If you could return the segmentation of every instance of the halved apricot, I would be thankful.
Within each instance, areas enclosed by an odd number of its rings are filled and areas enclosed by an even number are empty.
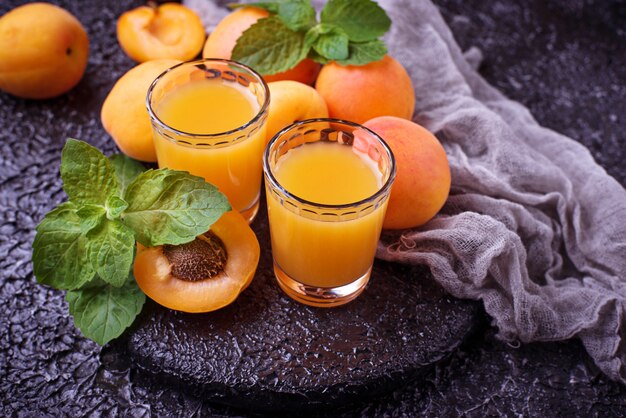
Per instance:
[[[167,3],[160,6],[141,6],[126,12],[119,17],[117,24],[117,36],[121,47],[128,56],[138,62],[144,62],[149,60],[166,58],[187,61],[197,56],[203,46],[205,38],[205,31],[202,23],[197,14],[190,9],[180,4],[172,3]]]
[[[260,249],[256,236],[244,218],[237,211],[230,211],[221,216],[219,220],[211,226],[210,230],[189,243],[177,246],[167,245],[147,248],[139,244],[134,266],[134,275],[139,286],[145,294],[156,302],[170,309],[194,313],[207,312],[219,309],[233,302],[238,296],[252,281],[259,261]]]

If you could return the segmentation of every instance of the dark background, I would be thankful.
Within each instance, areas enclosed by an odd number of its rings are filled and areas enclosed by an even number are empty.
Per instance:
[[[243,415],[247,412],[210,404],[135,373],[127,359],[111,346],[102,350],[75,331],[61,293],[35,284],[29,254],[35,226],[49,209],[64,199],[58,176],[61,148],[67,135],[87,140],[107,153],[115,152],[114,144],[102,129],[99,119],[100,106],[116,79],[134,65],[121,51],[115,39],[115,22],[119,14],[143,3],[129,0],[115,2],[67,0],[58,3],[78,17],[89,33],[91,44],[90,61],[85,77],[73,91],[56,99],[38,102],[19,100],[0,92],[0,319],[0,416],[151,416],[172,416]],[[565,134],[586,145],[598,162],[624,186],[626,182],[626,119],[626,2],[612,0],[530,1],[436,0],[462,48],[479,47],[485,56],[480,71],[486,79],[510,97],[526,105],[541,124]],[[497,341],[486,317],[483,326],[460,350],[417,383],[365,404],[348,406],[331,414],[337,416],[462,416],[626,416],[626,388],[605,378],[596,368],[577,341],[531,344],[515,348]],[[1,1],[0,15],[25,1]]]

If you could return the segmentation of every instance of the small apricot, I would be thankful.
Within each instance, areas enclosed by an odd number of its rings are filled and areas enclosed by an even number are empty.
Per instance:
[[[72,89],[81,79],[87,66],[89,51],[89,42],[87,34],[80,22],[69,12],[55,5],[44,3],[31,3],[13,9],[0,18],[0,89],[18,97],[33,99],[45,99],[58,96]]]
[[[271,98],[268,116],[266,133],[266,143],[279,131],[292,123],[306,119],[319,118],[328,118],[328,110],[325,101],[313,87],[299,82],[287,80],[268,83]]]
[[[421,126],[411,121],[400,118],[388,116],[384,116],[369,120],[363,124],[382,137],[387,143],[393,152],[396,163],[396,177],[393,184],[383,225],[384,229],[402,229],[420,226],[435,216],[444,204],[448,196],[451,184],[451,174],[446,154],[444,148],[434,135]]]
[[[233,302],[238,296],[252,281],[259,261],[260,249],[256,236],[244,218],[236,211],[229,211],[221,216],[219,220],[213,224],[208,232],[189,243],[176,246],[169,245],[147,248],[139,244],[134,266],[134,276],[139,286],[146,295],[161,305],[171,309],[193,313],[207,312],[219,309]]]
[[[234,11],[221,20],[207,39],[202,54],[204,58],[214,58],[231,59],[232,52],[238,39],[244,31],[254,24],[258,20],[266,17],[270,14],[262,9],[254,7],[244,7]],[[312,85],[316,78],[320,68],[320,65],[309,59],[305,59],[293,68],[284,72],[263,76],[266,82],[270,82],[284,80],[291,80],[298,81],[305,84]]]
[[[147,162],[157,162],[156,152],[153,142],[153,133],[149,114],[146,108],[146,97],[150,84],[163,72],[181,61],[170,59],[162,59],[144,62],[131,69],[118,80],[104,101],[101,111],[101,121],[104,128],[114,140],[122,152],[135,159]]]
[[[138,62],[144,62],[149,60],[166,58],[186,61],[195,58],[201,50],[205,39],[205,32],[202,22],[196,13],[183,5],[174,3],[166,3],[159,6],[142,6],[126,12],[121,15],[117,23],[117,37],[121,47],[130,58]]]
[[[330,117],[361,123],[378,116],[394,116],[406,119],[411,119],[415,106],[415,99],[413,87],[410,77],[402,65],[387,54],[382,60],[372,62],[362,66],[342,66],[334,62],[325,65],[320,72],[315,87],[325,100],[328,106]]]

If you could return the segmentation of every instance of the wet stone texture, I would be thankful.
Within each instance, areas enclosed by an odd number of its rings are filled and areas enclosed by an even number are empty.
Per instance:
[[[497,341],[487,319],[477,322],[477,331],[446,359],[427,369],[419,365],[435,360],[435,350],[423,350],[427,337],[453,344],[462,331],[455,322],[443,329],[426,328],[426,334],[412,333],[407,326],[438,316],[437,320],[452,322],[466,317],[474,305],[458,302],[441,295],[424,270],[379,264],[377,274],[386,274],[403,292],[397,296],[396,318],[383,314],[376,322],[372,315],[388,305],[372,291],[388,285],[376,279],[363,297],[334,315],[348,322],[328,347],[305,331],[318,314],[331,325],[324,335],[337,334],[340,323],[328,313],[297,307],[269,284],[269,273],[263,273],[237,304],[213,315],[222,321],[208,321],[209,316],[187,317],[148,304],[132,331],[103,349],[83,338],[73,326],[62,293],[35,284],[29,257],[35,227],[47,211],[65,199],[58,173],[61,147],[68,136],[84,139],[110,154],[116,149],[99,124],[99,107],[116,79],[134,64],[121,53],[115,38],[115,19],[124,11],[143,3],[137,0],[107,2],[68,0],[58,3],[76,15],[86,27],[92,44],[86,77],[68,95],[40,102],[18,100],[0,92],[0,416],[245,416],[263,406],[282,401],[287,407],[303,398],[293,388],[306,387],[307,400],[356,401],[328,411],[298,408],[300,414],[308,412],[321,416],[602,416],[626,416],[626,388],[601,376],[578,342],[542,343],[513,347]],[[485,56],[480,72],[504,93],[529,107],[539,122],[584,143],[601,165],[623,185],[626,181],[624,122],[626,107],[626,5],[623,0],[527,1],[437,0],[439,6],[463,48],[478,46]],[[323,380],[313,381],[306,372],[321,360],[314,358],[296,373],[286,373],[303,354],[293,351],[307,343],[325,355],[340,352],[357,362],[368,357],[363,345],[372,337],[390,356],[377,359],[377,368],[364,363],[343,375],[332,370],[323,376],[343,383],[322,393]],[[204,352],[203,364],[192,358],[179,359],[176,354],[208,351],[208,346],[190,348],[190,344],[211,333],[211,344],[224,350],[226,361],[218,363],[219,353]],[[271,317],[251,312],[249,317],[239,318],[246,304],[273,309]],[[259,324],[258,333],[238,334],[246,320]],[[248,395],[235,408],[208,401],[213,397],[230,404],[242,394]],[[0,15],[26,1],[0,1]],[[253,358],[261,365],[280,364],[274,371],[250,368]],[[443,310],[424,312],[426,298]],[[225,374],[227,364],[237,364],[238,376]],[[298,314],[302,322],[274,322]],[[388,390],[392,392],[359,400],[364,394]],[[305,336],[304,342],[289,339],[295,331]],[[347,349],[346,341],[357,341],[355,353]],[[155,344],[148,338],[156,335],[169,336]],[[384,375],[399,366],[405,373]],[[213,365],[212,375],[199,367]],[[359,317],[373,322],[364,328]],[[368,302],[378,311],[367,311]],[[440,311],[453,316],[440,318]],[[178,363],[178,377],[172,375]]]

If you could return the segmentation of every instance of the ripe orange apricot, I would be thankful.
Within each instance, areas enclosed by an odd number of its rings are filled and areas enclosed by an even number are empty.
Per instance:
[[[299,82],[288,80],[282,80],[268,83],[271,98],[268,116],[266,132],[266,144],[277,133],[282,129],[295,122],[307,119],[328,117],[328,110],[325,101],[313,87]]]
[[[214,30],[207,39],[202,54],[204,58],[215,58],[230,59],[237,40],[246,29],[253,25],[256,21],[269,15],[267,11],[254,7],[246,7],[235,10],[228,15],[216,26]],[[316,78],[320,68],[319,64],[306,58],[293,68],[284,72],[271,75],[264,75],[263,78],[268,82],[283,80],[291,80],[298,81],[305,84],[312,85]]]
[[[136,66],[123,75],[116,83],[104,101],[101,111],[101,121],[104,128],[114,140],[122,152],[135,159],[147,162],[157,162],[156,152],[153,142],[153,133],[149,116],[146,106],[146,97],[150,84],[163,72],[181,61],[170,59],[159,59],[145,62]]]
[[[15,8],[0,18],[0,89],[18,97],[33,99],[47,99],[63,94],[78,84],[84,73],[88,62],[89,44],[87,33],[79,21],[67,11],[54,5],[45,3],[32,3]]]
[[[342,66],[334,62],[325,65],[320,72],[316,84],[316,88],[328,105],[330,117],[361,123],[378,116],[394,116],[406,119],[411,119],[415,105],[415,99],[413,87],[410,77],[400,63],[391,57],[387,55],[381,60],[361,66]]]
[[[169,58],[184,61],[195,58],[201,50],[205,39],[205,31],[202,23],[197,14],[190,9],[180,4],[172,3],[166,3],[159,6],[142,6],[126,12],[121,15],[117,23],[117,37],[121,47],[130,58],[138,62],[144,62],[149,60]]]
[[[168,245],[146,248],[139,244],[134,266],[134,276],[139,286],[146,295],[161,305],[171,309],[187,312],[196,313],[213,311],[232,303],[251,282],[254,276],[260,256],[260,248],[256,236],[244,218],[236,211],[231,211],[222,215],[218,221],[211,226],[210,230],[190,243],[177,246]]]
[[[443,206],[449,194],[451,183],[450,169],[444,148],[434,135],[421,126],[411,121],[391,116],[383,116],[367,121],[364,125],[372,130],[382,137],[390,147],[396,160],[396,178],[393,185],[383,225],[384,229],[401,229],[419,226],[431,219]]]

